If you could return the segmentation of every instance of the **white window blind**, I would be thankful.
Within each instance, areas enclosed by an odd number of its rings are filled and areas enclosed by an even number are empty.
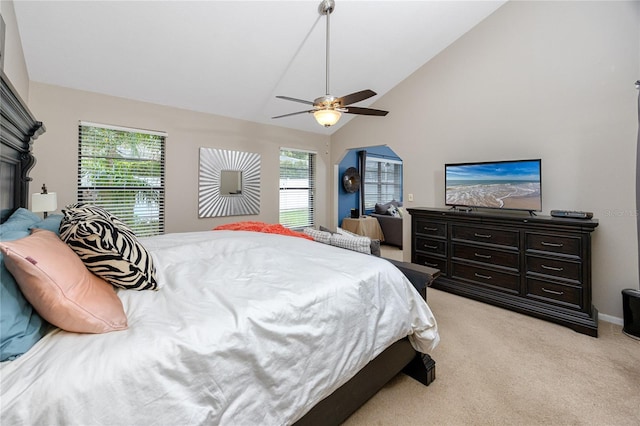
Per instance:
[[[397,160],[367,155],[366,160],[366,165],[364,177],[364,206],[365,210],[373,210],[376,203],[386,203],[393,200],[401,201],[402,191],[402,162]]]
[[[282,225],[291,229],[300,229],[314,226],[315,186],[315,164],[316,154],[311,152],[282,148],[280,152],[280,176],[279,205],[279,220]]]
[[[104,208],[124,222],[139,236],[150,236],[164,233],[164,201],[165,194],[164,167],[165,133],[125,128],[84,122],[80,122],[79,129],[78,180],[78,201],[93,204]]]

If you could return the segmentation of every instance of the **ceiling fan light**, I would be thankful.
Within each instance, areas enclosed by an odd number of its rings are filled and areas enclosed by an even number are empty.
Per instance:
[[[335,124],[340,120],[341,114],[339,111],[332,109],[320,109],[313,113],[316,120],[320,125],[327,127],[331,126]]]

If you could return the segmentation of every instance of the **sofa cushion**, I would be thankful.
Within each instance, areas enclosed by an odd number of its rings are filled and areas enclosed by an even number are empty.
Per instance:
[[[391,205],[387,211],[387,214],[394,217],[400,217],[400,214],[398,209],[395,205]]]
[[[390,215],[392,214],[388,211],[392,206],[396,208],[404,206],[403,205],[403,203],[395,200],[383,204],[379,203],[375,204],[374,210],[376,214],[386,215]]]

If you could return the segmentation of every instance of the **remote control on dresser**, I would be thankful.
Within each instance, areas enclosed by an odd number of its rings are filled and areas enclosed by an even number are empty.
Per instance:
[[[551,210],[550,214],[554,217],[570,218],[577,219],[590,219],[594,216],[592,212],[579,211],[559,210]]]

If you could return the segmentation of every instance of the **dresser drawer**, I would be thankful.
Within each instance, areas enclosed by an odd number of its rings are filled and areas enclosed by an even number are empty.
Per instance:
[[[516,230],[504,230],[492,228],[486,228],[470,227],[458,225],[452,225],[452,239],[464,240],[469,241],[485,243],[517,248],[519,245],[519,232]]]
[[[567,260],[554,259],[528,255],[526,257],[527,273],[533,273],[562,278],[568,280],[572,281],[576,284],[582,283],[582,266],[581,262],[574,262]]]
[[[461,279],[489,286],[503,290],[507,290],[512,293],[519,293],[520,283],[520,277],[521,276],[478,267],[456,262],[452,262],[452,277],[456,279]]]
[[[509,252],[481,247],[462,244],[452,244],[452,256],[457,259],[461,259],[509,268],[517,272],[519,269],[519,252]]]
[[[577,237],[552,235],[548,234],[526,233],[526,247],[527,251],[541,251],[566,255],[576,257],[581,257],[581,239]]]
[[[416,237],[416,243],[415,250],[422,252],[437,254],[441,255],[446,256],[446,241],[426,238],[420,237]]]
[[[425,220],[417,219],[415,233],[420,234],[446,238],[446,225],[445,223],[429,221]]]
[[[440,276],[447,276],[447,259],[423,254],[416,254],[415,258],[414,263],[438,269],[440,270]]]
[[[531,278],[527,278],[527,297],[547,302],[552,302],[555,304],[574,309],[583,309],[582,302],[582,287],[576,286],[565,285],[548,281]]]

